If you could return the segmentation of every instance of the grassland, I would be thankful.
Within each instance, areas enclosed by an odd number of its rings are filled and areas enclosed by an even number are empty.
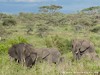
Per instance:
[[[22,13],[24,14],[14,15],[10,15],[17,23],[16,25],[12,25],[10,24],[7,26],[3,26],[2,23],[3,23],[5,18],[1,18],[0,25],[1,26],[5,29],[5,34],[2,34],[2,39],[0,42],[0,75],[81,75],[94,75],[94,73],[97,75],[97,72],[100,72],[100,61],[95,61],[84,59],[77,61],[73,61],[73,56],[71,50],[71,43],[72,39],[79,38],[83,39],[87,39],[93,42],[95,46],[95,49],[97,53],[99,56],[100,58],[100,29],[97,28],[100,27],[99,21],[99,17],[98,19],[94,18],[95,16],[96,15],[78,14],[80,13],[76,14],[56,14],[51,17],[49,16],[51,15],[43,14],[26,14]],[[62,63],[58,65],[50,64],[46,63],[48,62],[38,63],[35,65],[30,69],[27,68],[15,62],[11,62],[9,59],[8,53],[7,53],[9,48],[12,44],[19,43],[21,42],[26,42],[32,44],[35,48],[48,47],[55,47],[59,49],[59,50],[66,59],[65,62]],[[6,18],[11,19],[10,17],[6,15]],[[92,21],[94,21],[95,19],[96,23]],[[63,20],[60,22],[58,21]],[[2,33],[4,33],[3,30]],[[50,20],[50,24],[49,22]],[[28,31],[29,29],[29,33]],[[97,32],[94,32],[95,31]]]

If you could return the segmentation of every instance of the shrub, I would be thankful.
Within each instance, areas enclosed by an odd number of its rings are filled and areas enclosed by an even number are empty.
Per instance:
[[[76,20],[74,22],[75,25],[80,24],[81,25],[88,26],[92,26],[94,24],[91,18],[87,17],[82,17],[84,18],[76,18]]]
[[[80,25],[75,25],[74,27],[76,32],[78,32],[85,28],[84,26]]]
[[[14,19],[10,18],[7,18],[3,20],[3,26],[12,26],[17,24],[17,23]]]
[[[58,36],[57,34],[56,36],[54,36],[46,37],[45,42],[46,46],[49,47],[54,47],[58,48],[61,53],[63,54],[69,52],[67,51],[71,49],[71,41],[70,40],[66,38],[66,39]]]
[[[7,43],[0,43],[0,54],[2,54],[6,52],[7,52],[7,50],[9,47]]]
[[[28,25],[26,26],[27,32],[26,30],[27,34],[31,34],[31,33],[33,30],[33,25]]]
[[[0,54],[4,53],[8,53],[7,52],[10,46],[15,44],[22,43],[29,43],[26,41],[28,40],[23,37],[20,36],[14,39],[5,40],[7,41],[5,42],[0,43]]]
[[[5,31],[6,32],[3,26],[0,25],[0,36],[4,35]]]
[[[21,36],[17,37],[18,38],[8,40],[8,43],[12,45],[14,44],[23,43],[28,43],[27,39]]]
[[[41,37],[47,36],[49,31],[50,31],[49,27],[45,25],[39,25],[36,32],[37,32],[37,35]]]
[[[100,30],[100,25],[96,26],[95,26],[91,29],[89,30],[92,32],[98,33]]]

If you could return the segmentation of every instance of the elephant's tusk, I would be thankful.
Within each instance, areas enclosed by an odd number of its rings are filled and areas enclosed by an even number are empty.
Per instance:
[[[77,52],[74,53],[78,54],[78,50]]]

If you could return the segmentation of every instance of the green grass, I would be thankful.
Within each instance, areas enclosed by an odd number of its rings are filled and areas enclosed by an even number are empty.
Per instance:
[[[93,42],[95,46],[95,49],[97,53],[99,56],[100,58],[100,35],[97,33],[92,32],[88,31],[93,28],[92,27],[80,30],[81,31],[76,31],[74,26],[65,24],[67,25],[57,26],[50,26],[48,27],[52,30],[50,31],[49,31],[48,35],[43,37],[39,37],[36,32],[37,28],[37,26],[36,26],[39,22],[36,21],[34,27],[33,25],[33,30],[31,35],[29,35],[25,32],[27,31],[26,27],[27,23],[19,23],[15,26],[7,28],[5,28],[7,32],[9,32],[12,34],[6,35],[2,38],[5,38],[6,40],[1,42],[0,40],[0,75],[90,75],[94,75],[94,72],[100,72],[100,61],[92,61],[85,59],[79,60],[81,61],[73,61],[73,56],[71,52],[71,46],[70,48],[71,40],[76,38],[87,39]],[[11,45],[17,43],[21,43],[19,42],[23,42],[32,44],[35,48],[48,47],[57,47],[65,58],[65,62],[62,63],[58,65],[50,64],[46,63],[48,62],[38,63],[35,65],[30,69],[27,68],[22,66],[22,65],[15,62],[11,62],[9,59],[8,50]],[[82,74],[82,72],[86,72],[84,73]],[[80,71],[81,73],[81,74],[79,73]],[[89,74],[86,74],[87,73]]]
[[[0,58],[0,75],[34,75],[32,74],[37,75],[49,75],[47,74],[52,75],[67,75],[67,73],[71,73],[68,75],[74,75],[72,74],[77,75],[81,75],[79,74],[74,74],[74,72],[90,72],[92,73],[87,75],[94,75],[93,72],[97,72],[100,71],[100,64],[99,62],[95,62],[86,60],[81,60],[77,62],[73,61],[75,62],[71,62],[71,61],[70,59],[66,58],[66,59],[69,59],[67,60],[64,62],[58,65],[50,64],[46,63],[48,62],[39,63],[35,65],[31,68],[30,69],[22,66],[21,64],[17,64],[16,62],[12,62],[9,60],[9,56],[7,54],[1,55]],[[66,56],[69,57],[69,55]],[[68,52],[67,54],[69,54]],[[84,73],[83,75],[85,75]]]

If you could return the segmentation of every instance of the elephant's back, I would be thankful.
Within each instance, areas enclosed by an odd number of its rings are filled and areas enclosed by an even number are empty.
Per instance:
[[[58,56],[58,58],[61,54],[57,48],[51,48],[49,49],[48,49],[51,55],[52,54],[54,56]]]

